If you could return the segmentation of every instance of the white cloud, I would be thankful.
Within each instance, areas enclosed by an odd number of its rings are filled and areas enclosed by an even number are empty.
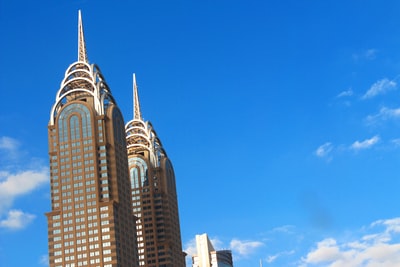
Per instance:
[[[20,144],[17,140],[9,137],[0,137],[0,161],[3,165],[0,164],[0,227],[14,229],[18,229],[22,228],[33,220],[35,216],[17,209],[13,208],[13,203],[17,198],[30,193],[49,181],[48,168],[39,163],[33,167],[27,167],[26,165],[37,161],[31,158],[26,158],[27,155],[19,150]],[[7,161],[7,165],[3,163]]]
[[[10,151],[14,151],[18,148],[19,144],[19,142],[18,141],[14,139],[9,137],[3,136],[4,137],[0,137],[0,149],[8,150]]]
[[[325,143],[317,148],[315,152],[315,155],[322,158],[327,156],[333,149],[333,147],[332,143],[328,142]]]
[[[194,239],[190,239],[186,244],[184,250],[189,256],[192,256],[197,254],[196,242],[196,238],[192,238]],[[214,249],[219,250],[223,247],[223,243],[217,238],[210,238],[210,241],[214,248]]]
[[[366,121],[369,123],[374,123],[380,120],[395,119],[400,118],[400,108],[392,109],[386,107],[382,107],[377,114],[367,116]]]
[[[379,136],[375,136],[369,139],[363,140],[365,141],[358,141],[358,140],[353,143],[350,147],[351,149],[356,150],[367,149],[378,143],[380,140]]]
[[[390,140],[390,141],[395,147],[399,147],[400,145],[400,138],[398,138],[394,139]]]
[[[336,240],[332,239],[333,238],[328,238],[317,243],[317,248],[313,251],[309,253],[308,254],[306,260],[309,263],[320,263],[325,262],[334,261],[339,258],[340,258],[340,254],[339,249],[337,246]]]
[[[47,182],[48,178],[47,168],[43,168],[39,170],[28,170],[24,171],[14,174],[12,174],[5,172],[0,173],[0,197],[15,197],[22,194],[25,194],[33,190],[43,183]]]
[[[282,256],[285,256],[290,255],[295,253],[295,251],[293,250],[289,251],[286,251],[280,252],[276,254],[272,255],[269,255],[266,260],[267,263],[272,263]]]
[[[258,248],[264,245],[262,242],[256,241],[242,241],[237,239],[233,239],[230,243],[230,247],[232,251],[237,252],[238,254],[242,256],[246,256],[252,253]]]
[[[317,243],[316,247],[309,252],[301,261],[303,267],[319,266],[338,267],[389,267],[400,266],[400,243],[393,240],[399,240],[400,234],[400,217],[388,220],[380,220],[373,223],[367,228],[367,231],[373,231],[355,240],[340,242],[333,238],[327,238]]]
[[[0,172],[0,212],[4,209],[9,207],[9,206],[13,201],[16,197],[27,194],[34,190],[49,180],[47,168],[42,167],[42,169],[36,170],[28,170],[13,174],[6,172]]]
[[[7,216],[5,219],[0,220],[0,227],[12,229],[21,229],[23,228],[31,222],[35,217],[35,215],[25,213],[19,210],[9,210]]]
[[[271,263],[275,261],[279,256],[279,254],[274,254],[276,255],[269,255],[266,260],[268,262],[266,263]]]
[[[386,78],[383,79],[378,81],[373,84],[362,97],[362,99],[367,99],[372,98],[378,95],[386,93],[388,91],[396,89],[397,84],[394,80],[390,80]]]
[[[257,241],[247,241],[249,240],[244,241],[237,239],[232,239],[229,244],[229,248],[232,252],[234,258],[245,257],[255,252],[257,248],[258,248],[264,245],[264,243]],[[188,265],[192,264],[190,260],[192,256],[197,254],[196,242],[195,237],[186,243],[184,250],[188,255],[186,259]],[[222,241],[216,238],[209,239],[215,250],[221,250],[226,248]]]
[[[2,136],[0,136],[0,163],[6,164],[4,163],[12,161],[16,159],[17,159],[19,154],[18,149],[20,145],[20,144],[17,140],[10,137]]]
[[[353,95],[354,93],[352,89],[351,88],[347,90],[342,92],[337,95],[337,98],[348,97]]]
[[[197,254],[196,241],[196,239],[194,238],[192,239],[190,239],[185,245],[183,250],[187,253],[186,262],[186,266],[191,266],[192,262],[192,257]]]
[[[186,244],[184,250],[190,257],[196,254],[197,254],[196,241],[196,239],[194,238],[192,239],[190,239]]]
[[[381,220],[376,221],[371,224],[371,228],[372,227],[383,225],[385,228],[386,226],[385,233],[400,233],[400,218],[395,218],[391,219]]]

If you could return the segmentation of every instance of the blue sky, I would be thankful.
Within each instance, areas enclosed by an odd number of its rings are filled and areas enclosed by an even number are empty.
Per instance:
[[[400,260],[400,176],[399,172],[400,148],[400,3],[394,0],[306,1],[287,0],[245,1],[236,0],[192,1],[22,1],[0,0],[0,91],[0,261],[3,266],[47,266],[47,224],[44,213],[50,211],[47,142],[47,126],[50,110],[67,67],[77,59],[77,23],[78,9],[82,10],[89,61],[99,65],[127,122],[132,116],[132,73],[136,73],[143,117],[152,122],[176,169],[183,248],[192,253],[195,234],[208,233],[216,248],[233,250],[235,267],[266,266],[332,266],[400,266]]]

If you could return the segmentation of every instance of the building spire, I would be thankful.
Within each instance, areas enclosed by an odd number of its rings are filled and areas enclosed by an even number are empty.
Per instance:
[[[79,10],[78,13],[78,61],[88,63],[86,48],[84,37],[83,25],[82,20],[81,14],[81,10]]]
[[[133,119],[136,120],[142,120],[142,116],[141,115],[139,99],[137,87],[136,80],[136,76],[134,72],[133,77],[133,96],[134,108],[133,112],[134,114]]]

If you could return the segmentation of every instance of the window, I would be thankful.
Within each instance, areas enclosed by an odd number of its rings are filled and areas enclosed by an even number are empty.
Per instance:
[[[65,142],[69,140],[75,140],[81,138],[80,134],[82,129],[83,138],[92,137],[91,122],[91,114],[88,108],[84,104],[78,103],[73,103],[68,105],[63,109],[59,115],[58,127],[59,137],[59,142]],[[68,131],[68,123],[69,127],[70,131]],[[63,145],[59,148],[63,149]],[[67,146],[64,147],[67,148]]]
[[[134,190],[134,188],[138,188],[141,186],[145,186],[147,181],[147,185],[148,185],[147,172],[147,165],[145,161],[142,159],[137,157],[135,158],[130,158],[129,161],[130,173],[131,185]]]

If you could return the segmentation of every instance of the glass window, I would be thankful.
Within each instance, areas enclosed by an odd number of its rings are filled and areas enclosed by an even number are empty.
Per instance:
[[[137,158],[130,158],[129,161],[131,183],[131,185],[133,189],[138,188],[145,186],[149,184],[147,175],[148,169],[146,162],[141,158],[135,157]]]

